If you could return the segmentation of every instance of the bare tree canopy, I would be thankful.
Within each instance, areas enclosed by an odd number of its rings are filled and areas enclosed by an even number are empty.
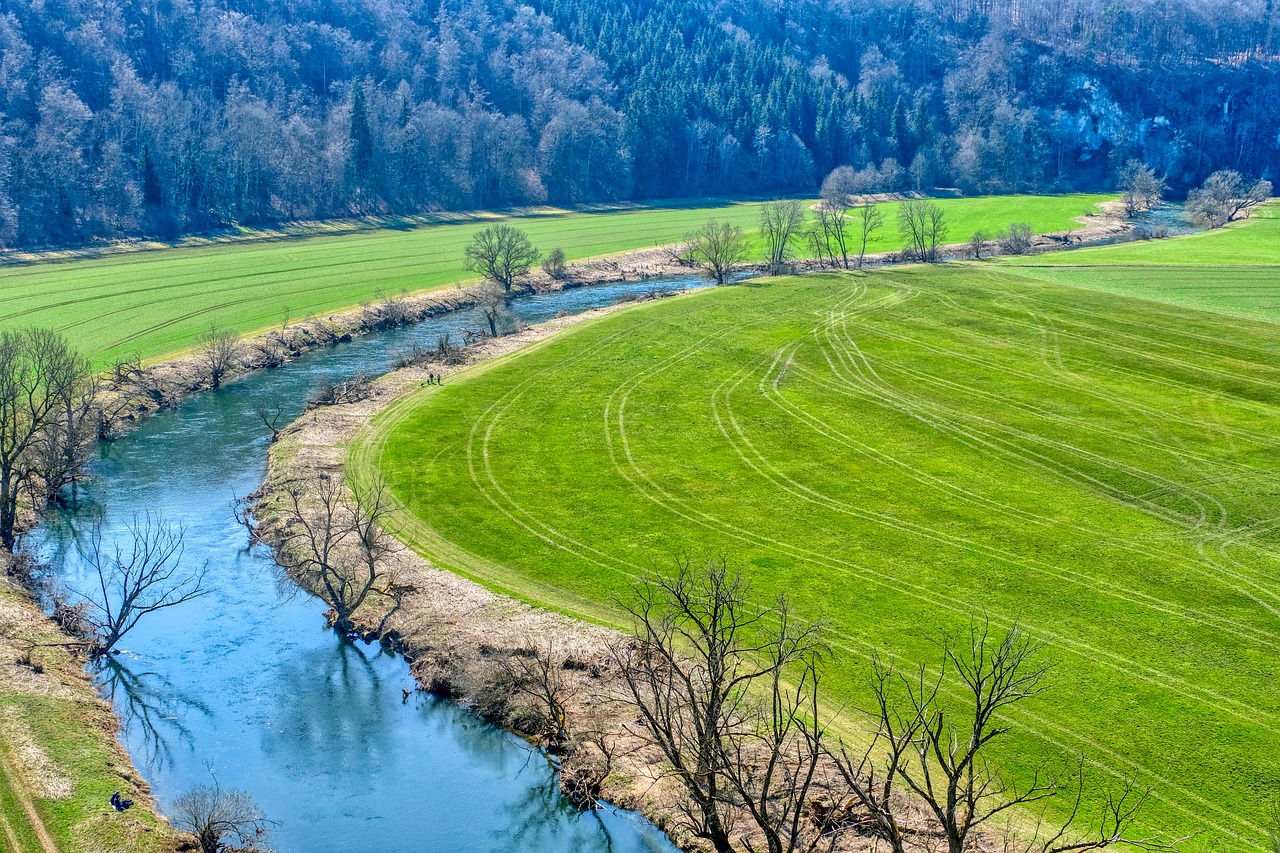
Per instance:
[[[236,790],[223,790],[216,783],[211,786],[200,786],[181,795],[174,801],[170,810],[174,827],[195,836],[201,853],[220,853],[228,848],[230,842],[241,846],[261,840],[267,831],[269,823],[254,798],[247,792]]]
[[[495,282],[481,288],[477,296],[477,306],[485,320],[491,337],[498,337],[500,321],[507,319],[507,292]]]
[[[730,223],[711,220],[697,230],[686,235],[686,254],[695,267],[701,270],[706,277],[717,284],[725,284],[736,265],[742,263],[747,253],[747,244],[741,228]]]
[[[862,269],[865,263],[868,245],[874,234],[884,225],[884,214],[878,205],[868,204],[858,208],[855,218],[858,227],[859,241],[859,250],[856,263],[857,269]],[[846,256],[846,268],[848,264]]]
[[[936,203],[921,199],[914,199],[900,202],[898,206],[898,231],[906,242],[905,252],[914,260],[932,263],[938,262],[941,258],[939,249],[945,240],[947,233],[944,211]]]
[[[817,664],[824,651],[817,627],[797,622],[784,599],[764,608],[749,603],[747,583],[722,560],[695,567],[687,558],[679,562],[673,575],[643,581],[628,607],[638,639],[620,644],[614,649],[626,686],[627,698],[645,724],[642,732],[662,753],[689,796],[688,826],[721,853],[732,851],[733,802],[742,802],[771,853],[783,853],[804,848],[804,811],[821,749],[821,730],[817,718]]]
[[[42,479],[52,462],[57,470],[54,479],[63,480],[72,473],[65,469],[66,463],[76,463],[82,460],[84,422],[89,410],[84,398],[91,394],[88,365],[59,333],[44,329],[0,332],[0,544],[13,549],[19,497],[25,488]]]
[[[832,208],[848,208],[850,197],[859,191],[860,186],[854,169],[846,164],[833,169],[823,181],[820,190],[820,195],[825,206]]]
[[[94,632],[94,656],[107,655],[146,615],[188,602],[207,593],[203,585],[207,568],[189,571],[182,566],[185,529],[148,514],[129,524],[127,540],[109,545],[104,542],[101,522],[95,523],[90,533],[88,552],[84,555],[96,572],[98,589],[86,599],[86,618]]]
[[[351,617],[369,600],[378,600],[383,610],[375,633],[381,633],[390,615],[397,611],[408,588],[398,584],[387,559],[401,547],[385,529],[392,516],[392,504],[381,481],[363,491],[349,490],[341,478],[320,474],[314,481],[289,483],[282,491],[285,515],[281,547],[274,549],[275,560],[290,581],[320,597],[331,607],[330,623],[342,633],[351,633],[356,629]]]
[[[981,230],[977,230],[972,235],[969,242],[969,254],[976,260],[982,260],[985,253],[989,255],[990,247],[990,239],[985,231]]]
[[[1085,782],[1082,763],[1070,773],[1054,776],[1041,769],[1020,787],[1009,782],[992,761],[992,747],[1013,730],[1006,711],[1045,690],[1048,667],[1039,661],[1043,648],[1015,624],[1002,633],[993,632],[987,620],[973,621],[964,636],[944,639],[941,665],[931,670],[923,665],[910,674],[899,673],[879,659],[873,659],[871,685],[876,704],[870,715],[878,725],[871,744],[854,760],[845,750],[831,753],[852,794],[872,818],[878,835],[888,841],[894,853],[902,853],[912,831],[904,827],[894,785],[899,782],[923,803],[938,836],[944,839],[949,853],[971,850],[976,836],[985,826],[1003,836],[1009,853],[1069,853],[1123,846],[1152,850],[1169,849],[1178,842],[1162,835],[1137,833],[1136,820],[1149,795],[1128,781],[1109,794],[1090,822],[1081,814]],[[1030,828],[993,824],[1016,813],[1038,818]],[[1069,799],[1057,822],[1048,819],[1050,802]]]
[[[477,233],[464,251],[465,268],[502,286],[504,291],[510,291],[516,279],[526,274],[539,259],[540,253],[533,245],[524,231],[504,223],[499,223],[483,229]]]
[[[1192,217],[1208,228],[1218,228],[1236,219],[1247,217],[1255,207],[1271,197],[1272,185],[1270,181],[1261,179],[1249,184],[1239,172],[1227,169],[1215,172],[1208,177],[1201,186],[1188,194],[1187,209]]]
[[[236,367],[243,353],[244,345],[239,335],[231,331],[222,329],[212,324],[207,331],[202,334],[198,342],[197,355],[200,363],[210,380],[211,388],[220,388],[223,379]]]
[[[766,203],[761,207],[760,226],[760,234],[765,244],[767,269],[770,275],[777,275],[785,271],[789,263],[794,257],[793,247],[795,240],[799,237],[804,224],[805,214],[802,204],[796,200],[779,200]]]
[[[814,220],[806,232],[811,253],[820,266],[836,266],[842,263],[847,267],[847,256],[845,249],[847,242],[847,213],[845,207],[824,202],[817,207]]]
[[[1001,252],[1008,255],[1025,255],[1031,251],[1033,243],[1033,230],[1029,223],[1022,222],[1020,223],[1012,223],[997,235],[997,239]]]
[[[551,250],[543,260],[541,265],[544,272],[551,278],[555,280],[560,280],[564,278],[566,273],[566,255],[562,248],[556,247]]]
[[[1123,200],[1127,217],[1131,218],[1141,211],[1148,210],[1160,203],[1166,189],[1165,180],[1157,175],[1155,169],[1148,166],[1140,160],[1131,159],[1121,169],[1118,178],[1118,187],[1123,193]]]

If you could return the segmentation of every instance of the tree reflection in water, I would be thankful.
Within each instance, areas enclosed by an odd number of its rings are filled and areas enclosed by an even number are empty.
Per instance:
[[[155,672],[133,672],[116,656],[98,662],[95,680],[104,697],[111,702],[120,718],[135,763],[140,757],[148,773],[174,767],[174,746],[183,745],[190,751],[195,748],[195,737],[184,721],[185,715],[193,712],[212,719],[210,709],[198,699],[183,693],[168,679]]]

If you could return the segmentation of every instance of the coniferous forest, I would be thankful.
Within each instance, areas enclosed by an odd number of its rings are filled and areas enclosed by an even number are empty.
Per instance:
[[[832,167],[851,165],[867,191],[953,186],[970,193],[1110,188],[1121,165],[1136,157],[1158,170],[1178,194],[1220,167],[1270,179],[1280,163],[1280,15],[1268,0],[628,0],[58,0],[8,0],[0,17],[0,246],[55,246],[142,235],[168,239],[189,233],[299,219],[693,196],[812,192]]]

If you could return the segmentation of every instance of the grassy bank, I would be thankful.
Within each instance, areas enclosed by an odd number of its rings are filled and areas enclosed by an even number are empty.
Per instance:
[[[573,614],[618,624],[610,602],[646,570],[670,564],[676,553],[729,554],[763,597],[786,591],[806,616],[827,619],[836,652],[830,684],[835,700],[861,704],[867,657],[877,650],[910,662],[936,660],[935,639],[983,612],[1001,626],[1019,618],[1047,646],[1055,689],[1010,715],[1019,732],[1001,758],[1019,776],[1084,755],[1094,791],[1129,774],[1154,788],[1146,825],[1198,835],[1193,848],[1261,846],[1263,806],[1280,786],[1279,610],[1280,498],[1272,488],[1280,469],[1274,425],[1280,413],[1280,347],[1274,326],[1054,283],[989,263],[769,281],[646,306],[597,322],[517,357],[476,368],[460,382],[423,390],[390,410],[356,448],[350,465],[364,476],[379,470],[408,511],[404,536],[421,554],[490,586]]]
[[[0,580],[0,849],[8,853],[99,853],[128,850],[143,853],[173,851],[177,836],[152,810],[143,785],[116,741],[116,720],[84,672],[81,662],[53,643],[64,640],[28,601]],[[137,804],[125,813],[116,813],[107,801],[117,789]]]
[[[463,250],[475,231],[498,218],[480,215],[454,218],[401,230],[381,229],[334,236],[289,237],[271,241],[244,242],[0,268],[0,327],[48,326],[65,332],[82,350],[100,360],[135,352],[149,359],[189,348],[210,323],[241,331],[264,329],[313,314],[319,315],[404,291],[419,292],[475,278],[462,267]],[[600,212],[549,211],[512,218],[544,251],[560,245],[572,261],[673,243],[712,217],[736,223],[754,236],[760,204],[726,202],[684,206],[656,206]],[[938,202],[947,210],[951,240],[965,240],[976,230],[996,231],[1013,219],[1028,221],[1039,233],[1069,229],[1104,196],[1078,195],[947,199]],[[872,249],[879,252],[902,247],[889,209],[886,223]]]
[[[1173,242],[1162,240],[1139,242],[1026,257],[1002,258],[998,262],[1045,281],[1079,286],[1254,319],[1280,320],[1280,205],[1274,204],[1261,208],[1252,219],[1236,222],[1226,228],[1180,237]]]

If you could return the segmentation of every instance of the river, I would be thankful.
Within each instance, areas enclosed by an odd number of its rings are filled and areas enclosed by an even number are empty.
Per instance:
[[[103,448],[75,507],[52,515],[29,535],[52,564],[56,580],[77,591],[92,587],[80,550],[93,518],[101,518],[106,543],[126,535],[126,525],[149,510],[186,527],[184,566],[208,565],[211,594],[152,616],[126,638],[124,652],[97,676],[123,723],[121,739],[163,808],[193,786],[212,783],[249,791],[275,823],[267,843],[280,853],[420,853],[424,851],[592,851],[673,853],[664,834],[634,813],[612,808],[580,814],[559,795],[553,769],[541,753],[452,703],[415,692],[406,702],[401,689],[414,687],[405,660],[374,645],[348,642],[326,629],[319,600],[278,590],[269,553],[248,546],[248,535],[233,517],[232,500],[255,491],[265,476],[270,436],[255,411],[279,404],[294,418],[320,381],[385,373],[414,340],[432,348],[439,334],[482,325],[473,312],[459,312],[307,354],[284,367],[251,374],[148,418],[133,432]],[[686,289],[703,284],[695,278],[606,285],[512,299],[512,311],[531,324],[661,289]]]

